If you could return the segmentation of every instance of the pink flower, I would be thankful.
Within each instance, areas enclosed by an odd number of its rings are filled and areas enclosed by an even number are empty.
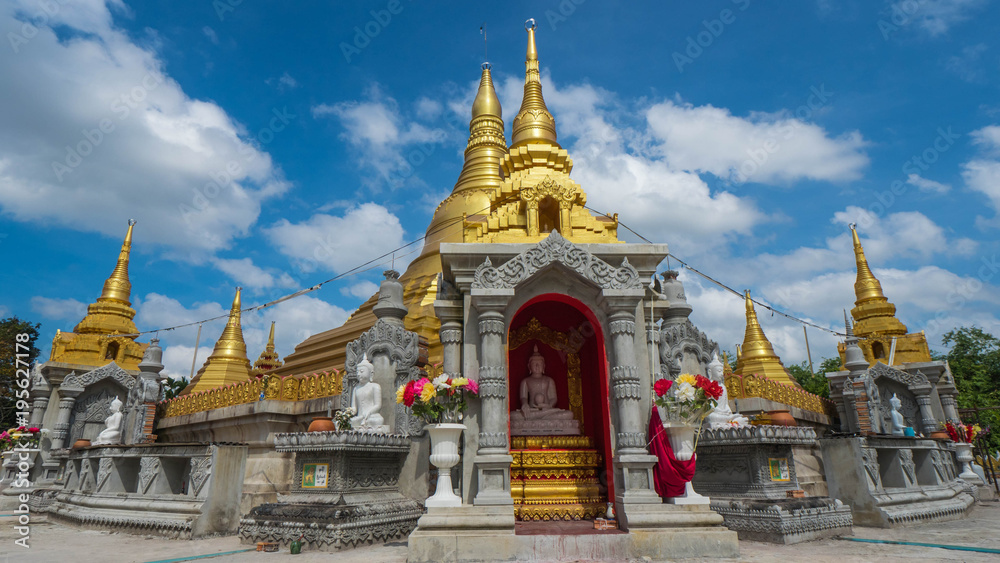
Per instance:
[[[479,391],[478,383],[472,379],[468,379],[468,383],[466,385],[467,389],[472,393],[478,395]]]

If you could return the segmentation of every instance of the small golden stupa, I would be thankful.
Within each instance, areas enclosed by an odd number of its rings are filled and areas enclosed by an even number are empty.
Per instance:
[[[247,356],[246,347],[241,326],[241,288],[237,288],[235,296],[226,326],[215,345],[213,352],[185,389],[179,395],[183,395],[208,390],[233,383],[241,382],[250,378],[251,365]]]
[[[745,291],[746,323],[745,337],[737,361],[737,365],[733,373],[739,375],[748,375],[755,374],[777,382],[798,386],[798,384],[783,365],[763,331],[758,321],[753,302],[750,298],[750,291]]]
[[[855,322],[853,329],[866,359],[873,365],[878,362],[889,364],[891,355],[893,365],[915,362],[932,362],[926,338],[923,333],[908,333],[906,326],[895,317],[896,308],[883,293],[881,285],[870,269],[855,226],[850,224],[857,267],[857,276],[855,284],[856,302],[851,314]],[[845,360],[846,347],[845,343],[839,343],[838,348],[842,364]],[[895,340],[895,353],[891,352]]]
[[[275,350],[274,338],[275,328],[275,322],[272,320],[267,344],[258,358],[254,363],[251,375],[255,377],[259,377],[279,367],[283,364]]]
[[[105,281],[101,295],[95,302],[88,305],[87,314],[74,328],[72,332],[58,332],[53,340],[49,361],[74,366],[100,367],[114,361],[123,369],[136,372],[148,344],[135,342],[137,329],[133,320],[136,314],[130,303],[131,286],[128,271],[133,231],[136,220],[129,220],[127,232],[120,251],[117,263],[109,278]]]

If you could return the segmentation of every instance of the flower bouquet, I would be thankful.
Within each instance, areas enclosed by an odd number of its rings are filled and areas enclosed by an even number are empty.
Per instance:
[[[464,377],[451,377],[445,373],[431,380],[424,378],[408,382],[397,389],[396,396],[397,403],[403,404],[428,424],[460,421],[468,406],[467,399],[468,395],[477,396],[479,391],[477,382]]]
[[[352,430],[352,425],[351,421],[354,416],[356,416],[356,409],[352,407],[348,407],[336,410],[333,414],[332,418],[337,430],[341,432]]]
[[[983,431],[979,424],[971,425],[960,422],[954,423],[949,421],[945,423],[945,429],[952,441],[959,443],[972,443],[975,438]]]
[[[19,445],[24,449],[34,449],[38,447],[42,432],[40,428],[34,427],[28,427],[23,425],[18,427],[14,427],[0,433],[0,451],[5,451],[13,449]]]
[[[676,458],[683,461],[690,460],[696,447],[697,439],[695,434],[700,428],[703,420],[717,405],[723,391],[718,383],[701,375],[682,374],[674,381],[662,379],[654,383],[655,403]]]

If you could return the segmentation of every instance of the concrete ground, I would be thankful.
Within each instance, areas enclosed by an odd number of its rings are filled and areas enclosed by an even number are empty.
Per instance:
[[[40,519],[30,524],[29,550],[13,544],[19,536],[13,528],[18,523],[14,517],[0,515],[0,563],[84,563],[93,561],[103,563],[136,563],[202,561],[214,563],[243,562],[276,563],[282,561],[356,563],[405,563],[406,543],[402,541],[378,546],[369,546],[337,553],[307,552],[292,557],[286,549],[278,553],[260,553],[249,551],[216,556],[211,555],[249,549],[232,536],[189,541],[170,540],[78,529]],[[788,546],[744,541],[740,542],[741,557],[734,561],[787,563],[797,561],[841,563],[879,561],[1000,561],[1000,554],[981,553],[915,546],[863,543],[834,539],[827,539]],[[1000,549],[1000,501],[980,503],[966,520],[927,524],[892,530],[856,527],[854,538],[875,539]]]

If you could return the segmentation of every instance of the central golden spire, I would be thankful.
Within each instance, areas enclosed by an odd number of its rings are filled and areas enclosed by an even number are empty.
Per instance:
[[[907,328],[895,316],[896,308],[894,304],[890,303],[884,294],[880,283],[873,274],[869,266],[855,226],[851,224],[852,237],[857,269],[857,276],[855,284],[856,303],[851,312],[855,320],[854,334],[862,338],[875,334],[889,336],[901,336],[907,334]]]
[[[202,391],[237,382],[244,381],[250,377],[251,365],[246,353],[246,347],[241,326],[241,288],[238,287],[231,308],[227,324],[216,344],[212,353],[204,365],[181,394],[185,394]]]
[[[530,143],[544,142],[559,147],[555,126],[555,121],[552,115],[548,110],[542,95],[540,79],[538,55],[535,40],[535,21],[531,18],[525,25],[528,35],[526,58],[526,69],[523,100],[519,111],[513,121],[513,128],[511,149]]]
[[[98,301],[107,300],[117,301],[126,305],[130,305],[130,294],[131,286],[128,275],[128,270],[132,238],[133,228],[136,223],[135,219],[130,219],[128,223],[128,227],[126,235],[122,245],[116,266],[111,275],[104,284],[102,294]]]
[[[774,351],[773,347],[765,335],[758,321],[753,302],[750,298],[750,291],[745,291],[746,323],[745,335],[734,374],[745,375],[755,374],[777,382],[798,385],[791,377]]]

